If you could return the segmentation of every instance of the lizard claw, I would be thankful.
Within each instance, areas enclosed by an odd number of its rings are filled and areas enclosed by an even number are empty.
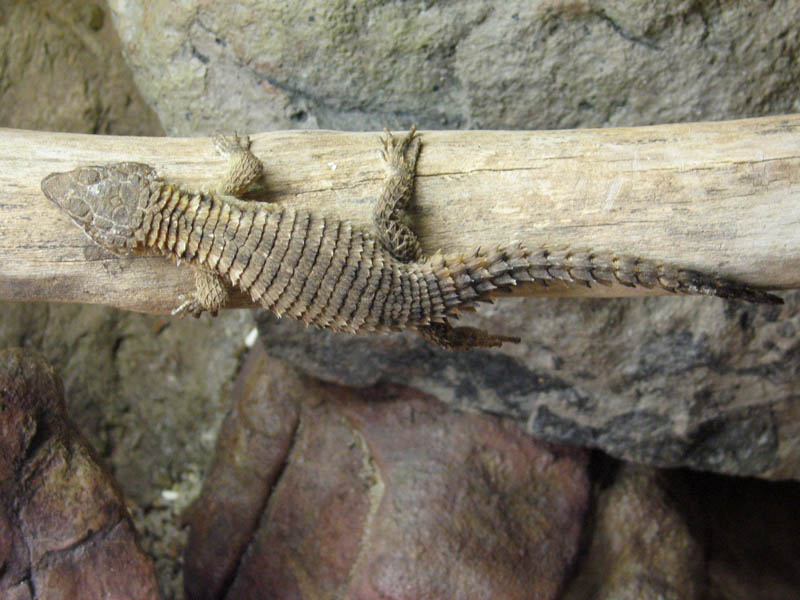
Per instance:
[[[384,128],[384,132],[381,140],[383,147],[381,151],[381,156],[387,169],[394,170],[400,170],[404,169],[413,171],[421,148],[421,142],[416,129],[416,125],[412,125],[409,131],[406,135],[399,139],[395,138],[387,128]],[[411,148],[410,152],[407,151]]]
[[[177,316],[184,317],[188,314],[192,315],[195,318],[199,318],[205,310],[196,299],[192,298],[184,301],[177,307],[171,311],[171,316]]]
[[[238,152],[246,152],[250,147],[251,142],[249,136],[240,137],[236,131],[230,136],[217,132],[212,139],[215,148],[218,154],[225,157],[229,156]]]

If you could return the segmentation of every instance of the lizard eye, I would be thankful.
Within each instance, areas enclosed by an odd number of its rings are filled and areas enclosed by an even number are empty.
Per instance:
[[[99,179],[99,174],[96,169],[92,168],[87,168],[81,170],[78,175],[78,180],[80,184],[86,185],[90,185],[96,183]]]

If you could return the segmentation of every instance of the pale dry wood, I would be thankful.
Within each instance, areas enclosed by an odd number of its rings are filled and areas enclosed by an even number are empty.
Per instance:
[[[519,132],[495,131],[423,131],[423,149],[418,166],[416,224],[426,251],[454,252],[518,241],[532,247],[544,244],[616,251],[672,263],[774,289],[798,288],[800,277],[800,114],[739,121],[596,130]],[[178,295],[193,290],[192,272],[159,258],[119,259],[96,247],[40,192],[40,180],[52,171],[64,171],[82,165],[134,160],[151,164],[164,176],[193,187],[210,186],[226,167],[208,139],[110,137],[0,129],[0,298],[23,301],[38,300],[99,303],[146,312],[166,312],[175,306]],[[370,227],[371,203],[378,194],[382,175],[378,134],[317,131],[289,131],[253,135],[253,151],[265,162],[269,186],[267,199],[345,219]],[[625,295],[664,292],[601,287],[531,286],[523,292],[538,295]]]

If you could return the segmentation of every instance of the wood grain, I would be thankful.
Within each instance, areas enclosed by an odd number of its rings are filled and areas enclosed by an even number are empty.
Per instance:
[[[422,131],[423,148],[418,167],[415,221],[425,251],[454,252],[518,241],[532,247],[543,244],[609,250],[676,264],[777,290],[800,287],[800,114],[737,121],[594,130],[546,131]],[[83,165],[135,160],[154,165],[162,175],[191,187],[211,186],[226,167],[208,139],[116,137],[0,129],[0,298],[21,301],[37,300],[100,303],[145,312],[169,312],[179,295],[193,290],[193,273],[159,258],[120,259],[97,247],[41,194],[40,182],[47,174]],[[378,134],[317,131],[286,131],[253,135],[253,150],[265,163],[270,188],[263,200],[285,203],[370,227],[371,205],[379,192],[382,175]],[[559,286],[524,288],[524,294],[554,296],[655,294],[664,292],[600,286],[594,288]],[[247,300],[239,295],[236,305],[247,306]]]

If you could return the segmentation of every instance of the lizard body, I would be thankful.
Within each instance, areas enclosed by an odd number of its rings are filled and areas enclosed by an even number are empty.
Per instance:
[[[230,157],[229,173],[216,193],[187,191],[160,178],[152,167],[139,163],[84,167],[65,173],[54,173],[43,179],[42,190],[96,243],[118,254],[161,254],[194,267],[198,290],[176,311],[198,315],[205,310],[214,313],[227,303],[229,286],[240,287],[256,303],[280,316],[289,316],[310,325],[346,332],[381,332],[414,329],[441,346],[456,349],[496,345],[518,339],[493,335],[470,327],[452,328],[447,319],[490,299],[493,291],[527,281],[605,283],[659,287],[677,293],[710,295],[761,303],[780,303],[782,299],[757,289],[680,268],[622,256],[570,250],[527,249],[519,245],[462,255],[423,256],[417,237],[406,221],[405,208],[411,196],[420,142],[413,129],[399,141],[386,132],[383,154],[387,177],[373,216],[377,233],[356,227],[350,223],[261,202],[245,202],[235,198],[262,177],[262,165],[249,149],[249,139],[216,138],[217,149]]]

